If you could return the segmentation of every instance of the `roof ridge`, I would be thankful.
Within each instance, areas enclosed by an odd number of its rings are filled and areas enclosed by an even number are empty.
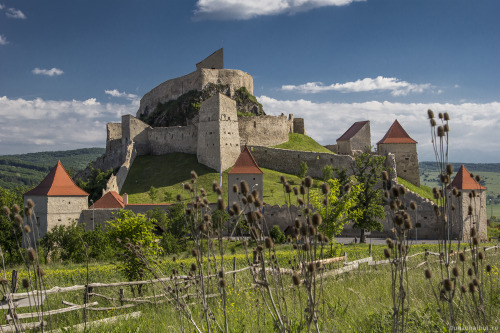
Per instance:
[[[392,143],[416,143],[418,142],[413,139],[412,139],[404,129],[397,119],[396,119],[391,126],[384,136],[377,144]]]

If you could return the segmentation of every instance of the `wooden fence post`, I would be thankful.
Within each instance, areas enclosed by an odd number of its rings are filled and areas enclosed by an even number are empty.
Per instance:
[[[124,296],[124,289],[122,288],[120,288],[119,293],[119,297],[121,306],[125,305],[124,304],[123,300]]]
[[[236,257],[233,257],[233,271],[236,271]],[[233,273],[233,289],[235,288],[236,278],[236,273]]]
[[[93,291],[93,287],[88,287],[88,285],[85,285],[84,298],[84,304],[87,304],[90,298],[90,295]]]
[[[372,257],[372,245],[370,242],[369,247],[369,257]]]
[[[344,258],[345,256],[344,261],[346,265],[348,262],[347,252],[344,252]]]
[[[17,292],[18,284],[18,272],[17,270],[13,270],[12,272],[11,289],[11,293],[15,293]]]

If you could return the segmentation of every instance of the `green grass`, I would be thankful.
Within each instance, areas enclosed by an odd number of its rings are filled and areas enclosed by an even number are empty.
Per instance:
[[[141,156],[137,157],[131,169],[121,192],[129,194],[129,203],[146,203],[153,202],[148,194],[150,187],[153,186],[159,189],[159,197],[155,202],[168,202],[165,199],[165,192],[169,192],[174,199],[169,202],[174,202],[177,194],[183,195],[182,184],[191,181],[191,170],[196,171],[199,176],[197,182],[198,188],[205,188],[209,194],[207,199],[211,202],[215,202],[217,198],[216,194],[212,192],[212,185],[214,181],[219,185],[220,179],[220,173],[197,162],[196,155],[180,153],[173,153],[171,154],[156,156]],[[261,168],[264,173],[264,184],[263,201],[271,205],[278,204],[285,204],[282,185],[280,182],[280,177],[283,173],[275,171],[269,169]],[[223,185],[224,197],[227,202],[228,182],[228,170],[223,173]],[[284,174],[291,185],[300,185],[301,180],[295,175]],[[320,181],[315,181],[315,186],[320,186]],[[184,196],[188,195],[184,189]]]
[[[398,178],[398,183],[405,186],[408,189],[413,192],[418,194],[424,198],[426,198],[434,202],[435,200],[432,192],[432,188],[428,186],[424,185],[421,184],[420,188],[411,183],[399,177]]]
[[[273,147],[273,148],[277,148],[294,150],[298,151],[319,152],[328,153],[332,154],[334,153],[324,147],[318,143],[313,139],[306,135],[295,133],[289,133],[289,141]]]

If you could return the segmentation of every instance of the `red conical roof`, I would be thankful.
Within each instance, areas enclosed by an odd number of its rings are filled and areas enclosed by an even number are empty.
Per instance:
[[[110,191],[105,194],[90,207],[88,208],[92,209],[111,208],[124,208],[125,206],[123,202],[123,198],[115,191]]]
[[[450,185],[450,188],[456,187],[459,190],[486,190],[486,188],[478,183],[471,175],[464,165],[462,164],[459,170]]]
[[[410,137],[397,120],[396,119],[385,135],[377,144],[403,143],[407,144],[409,143],[416,144],[417,142]]]
[[[67,172],[62,165],[59,160],[56,165],[39,185],[33,189],[29,191],[24,194],[26,196],[32,195],[49,196],[88,196],[89,194],[77,186],[73,181]]]
[[[263,174],[262,170],[258,166],[250,151],[246,145],[245,145],[243,149],[233,167],[227,174]]]

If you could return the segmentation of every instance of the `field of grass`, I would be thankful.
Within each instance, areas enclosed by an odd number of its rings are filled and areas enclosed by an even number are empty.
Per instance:
[[[319,308],[324,319],[320,327],[320,332],[388,332],[392,329],[391,269],[389,265],[370,266],[362,263],[357,269],[341,275],[328,277],[322,280],[324,300]],[[129,309],[116,309],[121,303],[92,295],[90,302],[99,301],[98,307],[108,307],[108,311],[89,311],[86,315],[86,320],[91,321],[141,310],[141,317],[121,321],[91,329],[85,332],[170,332],[193,331],[192,327],[182,316],[177,308],[170,303],[145,303]],[[247,270],[234,276],[226,275],[227,310],[230,332],[275,332],[271,317],[262,301],[259,290],[253,283]],[[446,324],[440,319],[436,302],[430,284],[437,288],[439,276],[427,281],[424,276],[424,270],[429,267],[437,276],[440,269],[435,258],[431,257],[428,264],[420,265],[426,258],[422,255],[409,259],[409,319],[408,332],[447,332]],[[491,276],[483,272],[482,283],[487,291],[485,301],[492,319],[491,326],[500,326],[500,251],[487,251],[486,261],[493,266]],[[55,286],[64,287],[87,284],[85,265],[61,264],[43,265],[47,289]],[[306,305],[305,288],[293,288],[291,276],[284,275],[284,281],[287,309],[293,332],[306,332],[303,321]],[[89,266],[89,283],[126,281],[114,263],[94,263]],[[187,252],[178,255],[175,264],[169,256],[162,259],[159,265],[168,277],[173,267],[184,273],[195,259]],[[84,321],[84,311],[75,311],[68,314],[51,315],[49,329],[73,325]],[[82,304],[82,290],[63,294],[49,295],[44,305],[46,310],[50,308],[60,308],[62,300]],[[335,256],[346,251],[350,261],[368,256],[368,244],[335,245]],[[232,258],[237,256],[237,269],[248,265],[241,244],[234,242],[235,253],[225,255],[225,270],[232,270]],[[290,267],[289,262],[297,253],[288,245],[279,245],[277,249],[277,258],[282,267]],[[222,322],[223,314],[220,296],[209,300],[209,305],[218,321]],[[194,295],[188,302],[195,319],[200,324],[203,320],[198,298]],[[424,251],[439,252],[437,245],[424,244],[410,246],[409,255]],[[93,292],[110,297],[118,298],[119,287],[106,288],[94,288]],[[218,294],[217,280],[209,280],[205,287],[209,293]],[[384,245],[374,245],[373,254],[375,260],[383,258]],[[151,286],[144,289],[144,296],[159,295],[161,290]],[[125,297],[133,297],[130,289],[125,287]],[[333,264],[329,269],[344,266],[341,262]],[[195,293],[196,286],[190,286],[188,292]],[[29,311],[25,307],[17,313]],[[463,274],[467,267],[460,269]],[[21,279],[26,275],[21,273]]]
[[[197,162],[196,155],[180,153],[175,153],[159,156],[141,156],[137,157],[129,173],[121,193],[129,193],[129,203],[141,203],[152,202],[151,198],[148,194],[149,189],[153,186],[159,189],[159,198],[153,202],[169,202],[165,197],[165,192],[167,192],[172,196],[170,202],[174,202],[177,194],[183,195],[183,188],[182,184],[190,182],[191,176],[191,170],[196,171],[199,177],[197,183],[199,188],[205,188],[209,194],[207,199],[211,202],[215,202],[217,198],[216,194],[212,192],[212,185],[214,181],[219,185],[220,179],[220,174],[214,170],[207,167]],[[280,177],[283,173],[263,168],[261,168],[264,173],[264,187],[263,198],[264,202],[272,205],[277,204],[285,204],[282,185],[280,182]],[[228,181],[228,170],[223,173],[223,183],[224,197],[227,201]],[[297,176],[285,174],[288,181],[293,185],[300,185],[301,180]],[[320,182],[315,180],[315,186],[320,186]]]
[[[318,143],[313,139],[306,135],[295,133],[289,133],[289,141],[273,147],[278,148],[294,150],[299,151],[320,152],[333,154],[334,153],[327,149]]]

